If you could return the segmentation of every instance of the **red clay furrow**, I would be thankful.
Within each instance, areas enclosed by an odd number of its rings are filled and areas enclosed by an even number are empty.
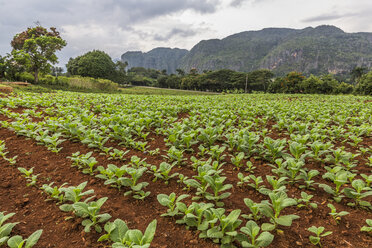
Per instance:
[[[158,204],[155,196],[159,193],[170,193],[177,188],[172,184],[165,188],[163,182],[150,183],[154,186],[146,189],[151,191],[151,197],[146,198],[144,202],[135,200],[130,197],[124,197],[123,192],[119,192],[115,189],[103,185],[103,181],[95,178],[89,175],[85,175],[76,169],[70,167],[71,161],[65,157],[76,151],[71,150],[77,147],[73,146],[64,148],[59,154],[55,154],[49,151],[44,147],[36,145],[36,143],[30,140],[26,140],[22,137],[17,136],[8,130],[0,129],[0,135],[1,139],[5,140],[9,152],[8,156],[13,156],[18,155],[16,167],[22,167],[29,168],[34,167],[34,174],[40,173],[39,179],[39,183],[49,183],[53,181],[58,185],[67,182],[71,185],[77,185],[84,181],[88,181],[87,189],[94,189],[98,199],[105,196],[109,198],[105,204],[102,211],[110,213],[113,216],[112,221],[116,218],[120,218],[126,221],[130,228],[136,228],[144,231],[149,222],[156,218],[158,221],[157,234],[153,242],[153,247],[216,247],[215,245],[204,240],[197,239],[193,232],[187,230],[182,226],[175,224],[173,220],[159,216],[167,210]],[[91,244],[83,247],[100,247],[101,245],[96,242],[99,236],[92,233],[83,237]],[[25,180],[23,182],[23,188],[27,188]],[[56,211],[61,211],[54,204]],[[14,167],[14,173],[19,174]],[[34,206],[34,209],[43,208]],[[64,246],[54,246],[57,247],[66,247]],[[80,225],[78,230],[82,229]],[[84,148],[80,147],[81,151]]]

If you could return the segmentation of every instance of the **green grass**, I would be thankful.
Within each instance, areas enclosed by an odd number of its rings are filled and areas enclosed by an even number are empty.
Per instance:
[[[13,87],[16,92],[22,91],[25,92],[46,93],[55,92],[58,90],[69,91],[74,92],[97,93],[111,93],[118,94],[141,95],[216,95],[217,93],[210,92],[194,91],[188,90],[168,89],[138,86],[122,88],[119,88],[119,91],[108,92],[104,90],[93,89],[81,88],[69,88],[56,85],[31,85],[26,87],[24,86],[18,86],[16,85]]]
[[[146,95],[209,95],[216,94],[218,93],[207,92],[197,91],[185,90],[171,89],[157,88],[151,87],[137,86],[133,86],[135,87],[120,88],[121,92],[125,94]]]

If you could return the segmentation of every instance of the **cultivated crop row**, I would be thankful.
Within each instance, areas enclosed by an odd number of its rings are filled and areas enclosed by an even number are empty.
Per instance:
[[[358,246],[371,242],[370,231],[372,165],[372,105],[368,97],[336,96],[284,96],[276,95],[180,97],[158,96],[153,97],[66,93],[36,95],[25,94],[0,99],[0,114],[6,118],[1,123],[2,128],[11,129],[18,135],[30,138],[57,155],[73,141],[89,148],[89,152],[76,151],[68,156],[72,165],[85,174],[102,179],[102,184],[115,188],[125,197],[130,197],[145,204],[151,204],[155,200],[160,208],[164,209],[162,216],[195,231],[195,235],[226,247],[285,247],[291,242],[299,246],[314,245],[332,247],[347,244]],[[100,223],[106,223],[109,216],[105,215],[101,218],[97,211],[99,217],[81,213],[77,216],[85,216],[82,224],[88,232],[92,226],[97,233],[103,231]],[[32,185],[37,178],[30,169],[19,168],[28,178],[28,184]],[[107,200],[102,198],[95,201],[87,201],[80,204],[99,206]],[[77,213],[84,207],[71,201],[69,210]],[[165,190],[153,196],[152,189],[160,183]],[[115,230],[115,224],[108,222],[104,230]],[[58,191],[58,186],[43,186],[51,192]],[[58,201],[63,202],[62,194],[57,194]],[[347,235],[344,230],[350,230],[354,236]]]

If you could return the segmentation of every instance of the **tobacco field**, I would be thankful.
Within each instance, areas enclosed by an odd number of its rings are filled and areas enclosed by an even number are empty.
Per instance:
[[[131,247],[135,248],[156,247],[163,248],[184,247],[369,247],[372,243],[372,97],[354,96],[292,95],[270,94],[185,96],[157,96],[90,94],[66,92],[50,93],[20,93],[0,96],[0,247],[41,247]]]

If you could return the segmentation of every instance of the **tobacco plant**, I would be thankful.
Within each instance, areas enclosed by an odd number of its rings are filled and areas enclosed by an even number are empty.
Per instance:
[[[7,244],[9,248],[30,248],[34,246],[38,241],[40,237],[42,234],[43,230],[37,230],[28,237],[29,238],[23,239],[23,237],[18,235],[14,236],[13,236],[7,240]]]
[[[207,229],[209,225],[208,220],[204,219],[204,215],[207,210],[215,206],[211,203],[203,203],[192,202],[188,207],[185,203],[179,202],[177,204],[177,208],[180,214],[182,213],[183,216],[182,219],[177,220],[176,223],[180,224],[184,224],[188,227],[185,228],[196,227],[198,231],[203,231]]]
[[[160,215],[163,216],[168,216],[172,217],[179,214],[179,211],[178,206],[182,200],[190,196],[191,195],[183,194],[178,197],[177,198],[175,193],[171,193],[169,196],[165,194],[158,194],[157,197],[158,202],[163,206],[164,206],[168,207],[167,212],[167,213]]]
[[[213,242],[221,244],[221,247],[234,247],[232,244],[236,238],[238,234],[237,229],[241,224],[242,222],[239,218],[241,210],[238,209],[231,211],[229,215],[225,216],[225,209],[221,208],[216,209],[212,208],[205,211],[205,217],[208,221],[210,225],[210,228],[202,232],[199,236],[201,238],[211,238]],[[218,222],[218,225],[214,224]]]
[[[126,165],[119,167],[113,164],[108,164],[106,170],[103,166],[98,166],[97,169],[98,170],[100,174],[96,175],[96,177],[105,180],[104,184],[106,185],[110,185],[112,187],[118,188],[119,192],[120,191],[122,186],[123,186],[122,181],[123,175],[127,174],[127,170],[128,166]]]
[[[177,147],[172,146],[168,151],[166,156],[162,155],[170,161],[168,162],[174,162],[179,166],[181,166],[184,162],[186,160],[183,156],[183,151],[176,148]]]
[[[372,219],[366,219],[366,224],[367,224],[366,226],[362,226],[360,230],[361,231],[366,232],[370,234],[372,234]]]
[[[266,148],[264,151],[264,155],[265,159],[266,159],[273,162],[276,159],[281,157],[284,155],[283,151],[287,142],[286,139],[279,139],[275,140],[269,137],[265,137],[264,140],[264,147]]]
[[[106,234],[102,235],[97,241],[109,241],[113,242],[112,247],[115,248],[146,248],[150,247],[152,241],[155,235],[157,223],[156,219],[151,222],[147,227],[144,233],[137,229],[129,229],[127,225],[122,219],[117,219],[113,222],[107,222],[104,227]]]
[[[248,219],[253,219],[257,221],[257,220],[261,219],[261,205],[259,203],[255,203],[255,202],[248,198],[244,198],[244,202],[247,207],[248,207],[251,212],[252,213],[248,215],[244,214],[243,213],[242,217]]]
[[[333,145],[330,143],[332,142],[324,143],[320,141],[314,141],[310,146],[311,150],[312,148],[312,152],[310,155],[314,160],[318,161],[322,161],[321,157],[326,154],[331,152],[329,150]]]
[[[272,242],[275,236],[266,231],[260,233],[261,229],[257,224],[257,223],[251,220],[247,222],[245,226],[240,229],[240,231],[244,234],[239,234],[237,238],[241,243],[242,247],[247,248],[258,248],[265,247],[269,246]]]
[[[95,232],[101,233],[102,229],[100,225],[98,224],[106,222],[112,217],[107,213],[100,214],[101,209],[102,205],[106,202],[108,198],[104,197],[97,200],[98,201],[82,202],[77,202],[72,205],[76,215],[85,219],[81,222],[84,227],[84,232],[89,233],[92,226],[97,231]]]
[[[254,171],[256,168],[257,167],[252,165],[254,164],[250,161],[248,161],[247,160],[246,165],[245,171],[250,173],[254,173]]]
[[[316,182],[312,179],[321,173],[317,170],[313,170],[307,171],[305,169],[301,169],[300,172],[300,179],[302,179],[305,185],[300,185],[299,188],[305,188],[311,190],[315,190],[315,189],[312,185]]]
[[[119,150],[115,148],[109,153],[110,157],[109,160],[113,159],[116,160],[124,161],[126,160],[125,155],[130,152],[128,151],[130,150],[122,151],[124,150]]]
[[[143,189],[150,183],[146,182],[138,182],[138,180],[142,177],[143,173],[148,169],[146,167],[138,168],[139,169],[129,167],[128,169],[127,167],[127,174],[131,177],[122,177],[120,180],[123,186],[130,187],[130,190],[127,191],[123,194],[126,196],[133,194],[133,198],[137,199],[142,200],[148,196],[149,196],[151,192],[149,191],[145,192]]]
[[[304,161],[309,155],[309,153],[307,149],[307,146],[300,143],[295,142],[291,142],[289,146],[289,148],[291,155],[286,155],[286,157],[293,157],[296,162],[300,161]]]
[[[341,217],[349,214],[349,212],[345,211],[337,212],[337,211],[333,204],[330,203],[326,205],[331,209],[331,212],[327,214],[331,215],[334,220],[338,225],[341,219]]]
[[[92,155],[93,152],[89,152],[86,154],[80,154],[79,150],[78,152],[72,154],[71,157],[66,157],[69,158],[73,161],[72,165],[72,167],[77,166],[80,170],[81,168],[83,173],[93,175],[95,170],[94,168],[95,166],[98,162]]]
[[[238,169],[242,167],[243,166],[242,162],[245,156],[244,152],[240,152],[239,154],[235,156],[231,156],[231,163],[235,166],[234,170],[236,168]]]
[[[280,191],[276,193],[269,193],[270,202],[266,200],[260,203],[260,209],[261,213],[270,219],[270,223],[264,223],[262,226],[262,230],[267,231],[271,231],[277,228],[278,225],[287,226],[292,226],[292,221],[300,217],[296,215],[281,215],[281,211],[285,208],[292,206],[297,204],[296,200],[288,197],[286,193],[282,191]]]
[[[310,235],[309,238],[310,242],[314,245],[319,245],[319,247],[322,247],[321,240],[321,238],[329,235],[333,233],[330,231],[323,233],[325,229],[325,228],[321,226],[322,227],[311,226],[313,227],[308,228],[307,230],[310,232],[314,233],[317,236],[314,236]]]
[[[355,179],[357,180],[353,180],[351,184],[352,188],[345,188],[343,191],[346,197],[350,198],[354,200],[354,203],[348,203],[348,205],[355,206],[359,206],[364,207],[371,208],[371,203],[368,201],[362,199],[372,196],[372,188],[367,186],[365,182],[364,181],[360,179]]]
[[[70,212],[74,210],[73,205],[73,204],[78,202],[81,201],[84,196],[86,196],[94,194],[94,190],[92,189],[85,191],[84,190],[87,184],[87,182],[83,182],[77,186],[70,186],[66,188],[61,188],[61,190],[64,194],[63,201],[66,202],[72,202],[70,203],[66,203],[60,206],[61,211]],[[96,196],[90,196],[83,201],[87,202]]]
[[[176,162],[175,161],[172,165],[165,162],[163,162],[158,166],[160,167],[152,166],[151,165],[151,170],[154,174],[155,177],[153,181],[155,182],[158,179],[164,180],[166,185],[168,185],[170,179],[175,177],[179,175],[179,173],[176,173],[170,174],[171,171],[176,164]]]
[[[5,244],[8,239],[10,238],[10,234],[12,231],[12,229],[20,222],[10,223],[5,223],[8,219],[15,215],[15,213],[4,214],[6,213],[4,212],[0,212],[0,245],[1,245]]]
[[[211,146],[209,151],[209,155],[210,155],[212,159],[214,159],[219,162],[225,158],[225,155],[222,155],[226,148],[225,146],[221,146],[221,147],[218,145],[214,145],[216,146]]]
[[[67,185],[67,183],[63,183],[60,187],[56,186],[53,187],[54,182],[53,182],[48,185],[49,184],[45,184],[40,188],[43,190],[54,200],[57,200],[59,205],[60,204],[64,201],[64,192],[63,194],[65,187],[63,186]]]
[[[249,174],[248,176],[244,176],[244,174],[239,172],[237,178],[238,176],[239,182],[237,182],[237,186],[242,187],[249,182],[251,178],[250,178]]]
[[[348,172],[341,170],[336,171],[338,172],[328,172],[323,175],[323,178],[331,180],[334,183],[335,187],[334,189],[330,186],[326,184],[319,184],[319,187],[324,189],[324,191],[325,191],[333,196],[333,198],[336,202],[340,202],[343,197],[344,197],[343,192],[344,190],[340,188],[348,182]]]
[[[311,202],[311,200],[313,197],[313,195],[310,195],[303,191],[301,193],[301,198],[297,199],[297,207],[301,208],[303,207],[308,208],[312,207],[311,208],[315,209],[317,208],[317,204],[313,202]]]
[[[30,186],[36,186],[37,178],[40,174],[38,174],[34,175],[33,172],[33,168],[35,167],[32,167],[32,168],[28,170],[22,167],[18,167],[18,169],[22,174],[23,172],[23,175],[27,180],[28,183],[25,185]]]
[[[286,192],[287,190],[285,184],[286,186],[288,177],[281,177],[277,179],[277,178],[278,177],[266,175],[266,180],[268,181],[272,188],[272,190],[263,187],[258,191],[261,193],[265,195],[269,195],[272,192]]]
[[[226,192],[222,193],[222,192],[232,188],[232,184],[223,184],[226,179],[226,177],[214,176],[214,177],[207,175],[205,177],[204,175],[204,180],[208,183],[213,192],[213,194],[212,194],[208,192],[205,193],[205,197],[207,200],[211,200],[215,201],[216,206],[220,207],[224,206],[224,203],[220,201],[228,197],[232,194],[230,192]]]
[[[255,175],[249,175],[249,178],[254,182],[252,183],[246,184],[250,187],[254,189],[258,192],[259,192],[264,189],[265,189],[265,186],[264,185],[260,185],[264,182],[261,176],[256,177]]]

